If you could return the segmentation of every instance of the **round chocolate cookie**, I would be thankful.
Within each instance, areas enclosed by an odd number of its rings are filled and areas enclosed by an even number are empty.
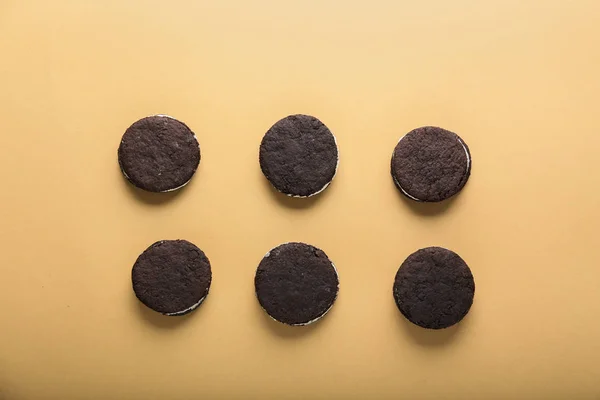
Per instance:
[[[401,138],[394,150],[391,162],[391,174],[396,185],[404,195],[413,200],[425,202],[438,202],[449,198],[459,192],[465,185],[469,177],[471,169],[471,157],[468,147],[462,139],[454,133],[438,127],[422,127],[413,130]]]
[[[203,251],[193,244],[184,240],[163,240],[153,244],[140,255],[133,266],[132,273],[133,290],[138,299],[148,307],[160,313],[171,316],[177,316],[186,314],[197,308],[203,301],[208,294],[211,283],[212,275],[210,263]]]
[[[469,268],[462,258],[452,251],[438,247],[429,247],[417,251],[409,256],[400,267],[396,275],[393,290],[393,296],[400,311],[411,322],[424,328],[435,329],[447,328],[461,321],[468,312],[473,302],[475,287],[473,276]]]
[[[124,176],[134,185],[142,189],[153,192],[166,192],[178,189],[188,183],[194,174],[200,162],[200,150],[198,142],[193,132],[183,123],[171,117],[164,115],[157,115],[139,119],[127,129],[122,138],[118,151],[118,161]]]
[[[255,289],[258,300],[263,309],[275,320],[292,326],[307,325],[320,319],[330,310],[337,296],[339,285],[338,275],[334,265],[323,251],[311,245],[293,242],[280,245],[268,252],[258,266],[255,277]]]
[[[336,174],[338,162],[338,150],[335,137],[325,125],[317,118],[306,115],[291,115],[276,122],[267,132],[263,138],[260,146],[259,157],[260,166],[264,175],[277,190],[289,196],[298,197],[308,197],[318,194],[328,186]]]

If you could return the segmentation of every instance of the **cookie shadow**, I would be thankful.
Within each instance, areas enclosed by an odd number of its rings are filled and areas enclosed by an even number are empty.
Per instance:
[[[269,330],[278,337],[286,339],[292,339],[305,337],[316,331],[326,318],[326,315],[320,320],[308,325],[300,326],[292,326],[277,321],[271,318],[260,306],[261,319],[268,330]]]
[[[403,330],[406,332],[411,341],[423,347],[440,347],[449,345],[457,340],[464,328],[464,324],[468,321],[468,316],[458,323],[450,327],[442,329],[427,329],[414,324],[408,320],[398,311],[396,317]]]
[[[281,205],[288,208],[295,209],[307,209],[311,207],[329,194],[327,194],[329,187],[328,187],[320,193],[316,195],[304,198],[294,197],[286,195],[280,192],[273,187],[267,179],[263,179],[263,185],[265,185],[267,190],[270,192],[272,197]]]
[[[132,194],[134,198],[143,203],[150,205],[159,205],[167,203],[173,200],[181,195],[192,183],[191,181],[187,184],[181,188],[173,191],[160,193],[154,192],[150,192],[139,188],[135,186],[124,177],[122,177],[123,184],[126,186],[128,191]]]
[[[453,205],[460,194],[460,192],[453,196],[445,200],[438,202],[421,202],[413,200],[409,198],[400,191],[395,184],[393,184],[399,198],[401,198],[401,201],[416,214],[427,217],[439,215],[444,213]]]
[[[132,301],[136,303],[135,307],[137,308],[138,314],[145,323],[160,329],[174,329],[187,323],[192,317],[192,315],[200,311],[202,305],[193,311],[187,314],[179,316],[167,316],[152,310],[146,306],[134,296],[132,296]]]

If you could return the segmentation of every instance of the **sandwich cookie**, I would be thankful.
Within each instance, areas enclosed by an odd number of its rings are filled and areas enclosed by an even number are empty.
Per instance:
[[[260,167],[263,173],[276,190],[293,197],[308,197],[313,196],[325,190],[335,176],[338,165],[338,149],[335,137],[327,127],[318,119],[311,116],[298,114],[286,117],[275,123],[264,136],[260,145],[259,156]]]
[[[421,127],[413,130],[401,138],[394,150],[391,162],[391,173],[395,184],[404,195],[413,200],[423,202],[438,202],[449,198],[458,193],[465,185],[470,175],[471,169],[471,157],[469,149],[465,142],[456,134],[447,130],[436,127]]]
[[[203,251],[193,244],[184,240],[163,240],[153,244],[138,257],[132,269],[132,279],[133,289],[137,298],[145,305],[153,310],[168,316],[177,316],[186,314],[197,308],[204,300],[208,294],[211,283],[212,275],[210,263]]]
[[[164,115],[157,115],[143,118],[132,124],[123,135],[118,151],[118,161],[123,174],[132,184],[142,189],[152,192],[167,192],[179,189],[184,186],[190,181],[198,166],[201,158],[199,144],[194,134],[187,125],[171,117]]]
[[[320,319],[331,309],[337,296],[339,285],[338,275],[334,265],[323,251],[308,244],[292,242],[279,245],[267,253],[258,266],[255,277],[255,285],[256,295],[261,306],[273,319],[289,325],[296,326],[308,325]]]
[[[461,321],[468,312],[473,302],[475,287],[473,276],[469,268],[460,256],[449,250],[438,247],[429,247],[417,251],[409,256],[400,267],[396,275],[393,287],[393,296],[400,311],[409,321],[423,328],[436,329],[447,328]]]

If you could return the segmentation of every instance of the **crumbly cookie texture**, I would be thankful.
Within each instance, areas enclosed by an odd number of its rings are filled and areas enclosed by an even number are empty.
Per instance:
[[[400,311],[411,322],[422,327],[432,329],[439,329],[446,328],[455,324],[462,320],[468,312],[473,302],[475,290],[474,279],[470,269],[462,258],[457,254],[449,250],[438,247],[429,247],[418,251],[412,254],[403,262],[396,275],[393,290],[393,296]]]
[[[335,138],[328,128],[317,118],[306,115],[291,115],[275,123],[267,132],[261,142],[259,154],[259,162],[264,175],[277,190],[287,195],[299,197],[307,197],[319,193],[331,182],[335,175],[338,163],[338,150]]]
[[[123,136],[118,151],[118,158],[121,169],[126,178],[133,184],[142,189],[153,192],[164,192],[177,189],[189,182],[198,167],[201,158],[199,144],[193,132],[183,123],[171,117],[160,115],[140,119],[129,127]]]
[[[459,192],[465,185],[470,175],[471,167],[471,158],[469,148],[459,136],[454,133],[438,127],[422,127],[411,131],[400,140],[394,150],[391,163],[391,172],[396,186],[408,197],[414,200],[426,202],[438,202],[451,197]]]

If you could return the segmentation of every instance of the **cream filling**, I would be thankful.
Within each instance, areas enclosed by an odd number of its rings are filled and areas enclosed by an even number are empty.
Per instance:
[[[191,180],[191,177],[190,179],[181,185],[175,188],[165,190],[158,192],[161,193],[165,193],[174,191],[179,189],[187,185]],[[194,174],[195,172],[197,170],[194,170]],[[193,177],[193,174],[192,175]]]
[[[180,315],[185,314],[194,310],[198,307],[200,306],[207,296],[206,294],[205,296],[201,298],[198,302],[184,310],[170,313],[163,313],[163,315],[170,316],[176,316]]]
[[[412,199],[416,201],[423,202],[424,200],[419,199],[409,194],[400,184],[396,178],[394,174],[392,174],[392,177],[397,186],[403,193],[403,194]],[[457,138],[459,142],[463,148],[464,149],[467,160],[467,171],[469,171],[471,164],[471,158],[469,153],[464,143],[461,138],[457,136]],[[399,139],[398,143],[399,145],[400,141],[406,137],[406,134]],[[394,150],[393,157],[395,157],[395,152]]]
[[[189,180],[185,182],[181,185],[177,187],[157,192],[160,193],[165,193],[174,191],[180,189],[188,184],[191,180],[195,173],[197,169],[197,168],[193,171],[192,175]],[[182,122],[171,116],[164,114],[156,114],[151,116],[158,117],[169,118],[174,120],[178,122]],[[124,176],[133,184],[133,183],[122,167],[121,166],[121,170]],[[194,132],[192,131],[193,136],[197,143],[198,143],[198,147],[200,148],[199,142]]]
[[[322,314],[311,320],[307,322],[301,323],[291,324],[278,320],[269,314],[267,310],[259,303],[261,307],[270,318],[277,322],[292,326],[305,326],[313,323],[319,320],[325,316],[331,309],[335,303],[339,290],[339,275],[336,267],[333,262],[332,263],[330,259],[330,262],[333,268],[337,278],[338,284],[336,288],[336,295],[333,300],[332,304]],[[271,252],[276,248],[286,244],[292,243],[290,242],[285,242],[273,248],[266,253],[264,257],[265,258],[269,257]],[[256,292],[257,297],[258,299],[258,295]]]
[[[335,177],[337,173],[339,165],[339,149],[336,137],[333,133],[331,133],[334,139],[335,145],[336,145],[337,155],[336,166],[334,172],[334,174],[330,180],[330,181],[325,184],[322,188],[317,191],[306,196],[296,195],[290,194],[283,192],[275,187],[276,190],[285,195],[289,197],[298,198],[308,198],[316,195],[324,191],[331,183]]]

